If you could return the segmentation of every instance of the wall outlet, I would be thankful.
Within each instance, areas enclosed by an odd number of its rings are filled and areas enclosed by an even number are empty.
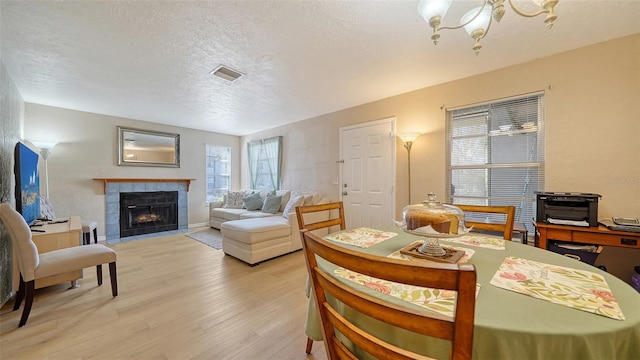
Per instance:
[[[332,180],[332,184],[336,185],[339,184],[339,178],[337,177],[333,177]]]

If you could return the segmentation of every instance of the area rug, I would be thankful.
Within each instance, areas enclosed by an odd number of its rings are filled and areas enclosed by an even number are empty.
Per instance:
[[[218,250],[222,249],[222,237],[220,231],[215,229],[210,228],[206,230],[188,233],[186,236],[209,246]]]

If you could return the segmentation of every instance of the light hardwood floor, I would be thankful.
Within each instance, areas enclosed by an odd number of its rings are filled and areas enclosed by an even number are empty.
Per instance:
[[[68,289],[68,283],[37,290],[29,320],[23,328],[17,328],[21,310],[12,312],[13,300],[8,301],[0,311],[0,359],[274,359],[326,359],[323,342],[315,342],[311,356],[304,352],[306,340],[304,325],[308,301],[304,292],[306,273],[303,253],[299,251],[252,267],[188,237],[178,234],[110,245],[118,254],[118,274],[119,296],[112,298],[109,282],[108,267],[103,267],[103,286],[97,287],[95,268],[86,269],[77,289]]]

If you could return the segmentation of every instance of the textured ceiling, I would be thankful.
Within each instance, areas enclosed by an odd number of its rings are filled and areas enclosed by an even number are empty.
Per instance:
[[[444,31],[436,47],[430,40],[431,30],[416,10],[418,1],[288,1],[13,1],[1,0],[0,56],[24,100],[28,102],[236,135],[243,135],[426,87],[608,40],[640,32],[640,1],[561,0],[556,9],[558,18],[552,30],[546,30],[543,16],[530,19],[519,17],[508,6],[502,22],[493,24],[478,57],[471,49],[474,41],[462,30]],[[232,84],[208,73],[222,63],[247,75]],[[460,14],[483,1],[455,1],[443,25],[456,25]],[[514,1],[523,8],[532,9],[531,1]]]

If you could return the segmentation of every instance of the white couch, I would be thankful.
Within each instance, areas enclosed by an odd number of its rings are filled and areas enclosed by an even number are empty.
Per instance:
[[[275,194],[282,197],[281,205],[278,212],[274,214],[262,212],[261,210],[249,210],[242,208],[231,208],[224,202],[210,203],[210,219],[209,223],[212,228],[220,229],[223,237],[222,244],[224,253],[232,256],[252,265],[285,254],[301,249],[302,247],[294,204],[295,201],[299,205],[311,205],[328,203],[329,199],[323,197],[320,193],[311,191],[279,190]],[[313,214],[319,217],[329,218],[329,213],[325,214]],[[260,196],[264,201],[268,192],[260,192]],[[245,196],[251,194],[251,190],[244,190]],[[288,214],[282,214],[289,203]]]

